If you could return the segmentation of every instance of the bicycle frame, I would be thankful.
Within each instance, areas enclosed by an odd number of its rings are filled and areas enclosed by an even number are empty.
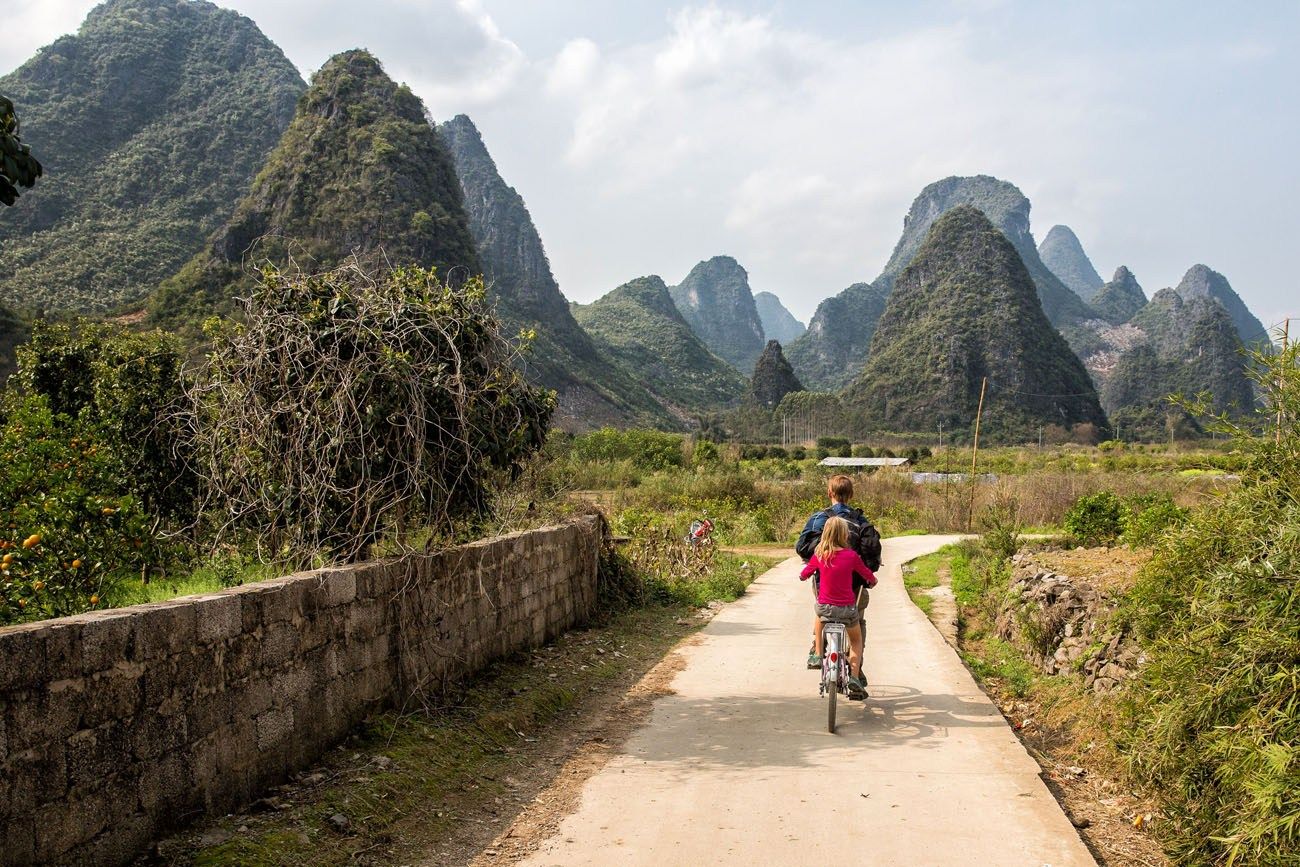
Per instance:
[[[828,691],[845,692],[847,688],[848,661],[846,654],[848,647],[846,625],[839,623],[829,622],[823,624],[823,658],[822,679],[820,693],[824,696]]]

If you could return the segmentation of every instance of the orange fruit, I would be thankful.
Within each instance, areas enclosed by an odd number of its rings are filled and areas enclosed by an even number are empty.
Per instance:
[[[32,585],[34,590],[39,592],[45,586],[44,582],[40,580],[35,580]]]
[[[117,510],[113,508],[109,507],[105,507],[101,510],[103,515],[109,515],[114,514]]]
[[[24,548],[27,549],[34,547],[40,543],[42,539],[41,535],[39,533],[30,535],[22,544]]]
[[[79,559],[74,559],[71,564],[71,569],[79,569],[82,565],[82,561]]]
[[[90,604],[93,606],[99,604],[99,598],[98,594],[93,594],[90,598]]]

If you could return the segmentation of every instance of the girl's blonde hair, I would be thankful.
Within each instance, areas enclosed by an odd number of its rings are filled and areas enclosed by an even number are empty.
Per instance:
[[[830,516],[825,524],[815,554],[823,563],[827,563],[831,557],[840,550],[847,548],[849,537],[849,524],[844,518],[837,516]]]

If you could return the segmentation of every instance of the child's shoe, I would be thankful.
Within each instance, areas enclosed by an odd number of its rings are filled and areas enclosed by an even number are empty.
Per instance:
[[[820,669],[822,666],[822,657],[815,653],[810,653],[807,660],[807,668],[811,670],[814,669]]]

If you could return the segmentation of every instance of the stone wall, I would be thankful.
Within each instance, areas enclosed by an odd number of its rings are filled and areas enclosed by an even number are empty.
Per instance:
[[[439,553],[309,572],[205,595],[0,629],[0,864],[119,864],[128,861],[155,836],[197,818],[236,810],[316,759],[366,716],[421,691],[434,691],[493,660],[554,638],[594,612],[601,526],[590,516],[565,526],[515,534]]]
[[[1011,588],[998,613],[997,626],[999,636],[1017,646],[1044,672],[1050,674],[1079,674],[1095,692],[1109,692],[1131,675],[1143,661],[1139,646],[1133,637],[1114,628],[1110,620],[1116,604],[1109,596],[1082,579],[1060,574],[1035,563],[1031,555],[1017,555],[1013,560]]]

